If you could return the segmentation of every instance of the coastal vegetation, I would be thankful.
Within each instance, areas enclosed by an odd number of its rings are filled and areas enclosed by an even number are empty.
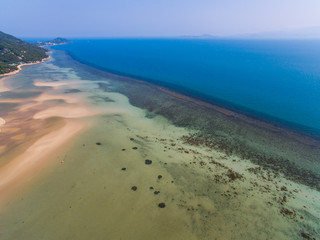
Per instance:
[[[17,66],[21,64],[27,63],[31,63],[36,62],[48,57],[47,53],[46,55],[47,50],[45,49],[19,39],[11,35],[4,33],[0,31],[0,74],[4,74],[18,69]]]

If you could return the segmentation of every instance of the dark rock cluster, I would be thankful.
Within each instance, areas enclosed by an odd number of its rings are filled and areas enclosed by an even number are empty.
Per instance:
[[[145,162],[146,165],[148,165],[152,164],[152,160],[146,159]]]
[[[159,203],[158,206],[160,208],[165,208],[166,204],[165,206],[165,203]]]

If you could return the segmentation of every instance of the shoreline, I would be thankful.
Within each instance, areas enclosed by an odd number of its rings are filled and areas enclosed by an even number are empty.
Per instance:
[[[21,71],[23,66],[27,66],[32,65],[43,63],[45,61],[50,59],[52,57],[48,56],[49,57],[45,58],[40,61],[38,61],[30,63],[23,63],[18,65],[17,67],[18,69],[7,73],[1,74],[0,73],[0,78],[3,77],[11,76],[16,74],[20,72]]]

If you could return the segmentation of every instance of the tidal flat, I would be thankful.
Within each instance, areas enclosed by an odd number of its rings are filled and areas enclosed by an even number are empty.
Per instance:
[[[218,107],[206,104],[145,82],[101,72],[74,61],[62,51],[53,51],[51,60],[37,65],[25,67],[16,75],[3,79],[6,94],[0,96],[3,111],[0,116],[6,121],[0,128],[0,173],[7,173],[24,162],[15,174],[1,175],[0,190],[0,238],[7,239],[315,239],[320,235],[319,150],[319,140]],[[27,163],[22,155],[32,152],[36,153]]]

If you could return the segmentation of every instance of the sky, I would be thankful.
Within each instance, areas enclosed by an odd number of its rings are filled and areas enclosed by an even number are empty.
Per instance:
[[[0,30],[18,37],[55,37],[59,36],[72,38],[83,37],[167,37],[209,34],[217,36],[228,36],[266,32],[289,30],[316,26],[320,26],[320,0],[215,0],[92,0],[0,0]]]

